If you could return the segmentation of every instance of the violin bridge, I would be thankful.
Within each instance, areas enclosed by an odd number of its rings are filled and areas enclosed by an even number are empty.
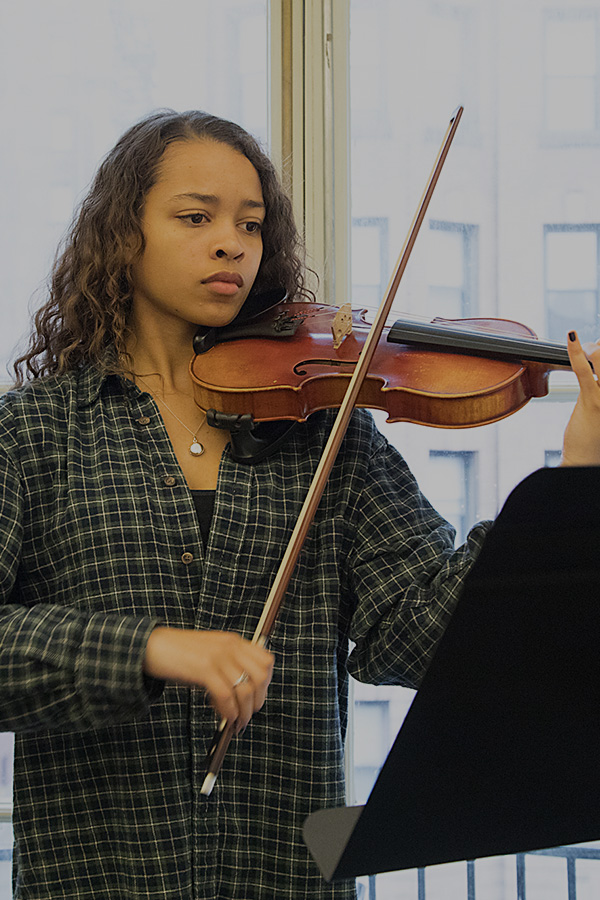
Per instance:
[[[333,320],[331,327],[333,338],[333,343],[334,349],[338,349],[347,335],[352,334],[352,317],[351,304],[347,303],[340,307]]]

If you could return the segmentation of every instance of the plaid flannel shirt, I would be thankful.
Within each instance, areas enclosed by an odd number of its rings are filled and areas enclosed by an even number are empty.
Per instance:
[[[343,752],[348,671],[362,681],[416,685],[453,609],[462,580],[483,539],[486,526],[475,527],[466,547],[454,552],[452,531],[424,499],[402,458],[375,429],[369,414],[356,411],[297,566],[271,641],[277,664],[266,704],[230,749],[211,797],[200,796],[205,758],[217,720],[202,691],[145,679],[142,664],[147,638],[156,623],[185,628],[233,630],[251,638],[268,590],[330,429],[332,413],[314,414],[274,456],[253,466],[236,464],[226,450],[222,460],[210,538],[204,551],[191,496],[152,398],[127,381],[89,367],[70,375],[38,381],[5,395],[0,408],[0,729],[15,732],[15,897],[20,900],[170,898],[181,900],[354,898],[354,882],[326,885],[300,838],[303,820],[314,809],[344,804]]]

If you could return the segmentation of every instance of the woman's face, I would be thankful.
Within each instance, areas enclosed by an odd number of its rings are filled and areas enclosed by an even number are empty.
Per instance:
[[[258,172],[246,157],[228,145],[209,140],[191,140],[170,145],[163,155],[156,182],[146,196],[143,213],[144,250],[132,266],[133,284],[133,324],[153,318],[160,327],[192,325],[224,326],[234,319],[249,294],[262,258],[262,226],[265,216],[265,207]]]

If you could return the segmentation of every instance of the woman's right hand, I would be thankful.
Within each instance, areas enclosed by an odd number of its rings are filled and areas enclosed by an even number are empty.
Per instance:
[[[152,632],[148,641],[143,666],[145,674],[166,681],[203,687],[207,692],[211,703],[220,716],[236,723],[237,733],[246,727],[253,713],[262,707],[272,675],[274,658],[270,652],[232,632],[204,631],[157,626]]]

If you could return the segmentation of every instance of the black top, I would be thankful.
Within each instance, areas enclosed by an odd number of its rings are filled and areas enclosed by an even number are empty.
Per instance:
[[[206,548],[214,508],[215,494],[215,490],[191,490],[201,532],[202,540]]]

